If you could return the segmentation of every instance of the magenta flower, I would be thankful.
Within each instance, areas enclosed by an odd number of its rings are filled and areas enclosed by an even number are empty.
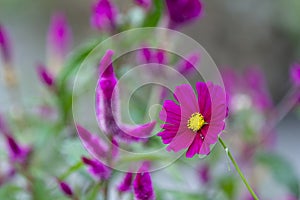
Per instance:
[[[137,57],[138,63],[143,64],[149,63],[166,64],[168,61],[167,55],[165,51],[161,49],[154,49],[147,47],[143,47],[138,51],[138,55]]]
[[[71,41],[72,35],[71,29],[67,21],[65,16],[61,13],[57,13],[52,16],[49,28],[48,35],[48,47],[50,51],[50,53],[55,55],[55,57],[60,57],[64,58],[68,52],[69,49],[71,45]]]
[[[88,170],[92,176],[99,180],[106,180],[110,177],[111,173],[111,169],[106,166],[102,163],[95,159],[91,159],[84,157],[82,157],[82,160],[85,165],[88,166]]]
[[[39,64],[37,68],[37,73],[40,79],[45,85],[49,87],[53,87],[55,84],[54,76],[48,71],[46,67],[40,64]]]
[[[58,180],[57,181],[58,183],[61,191],[66,195],[72,197],[73,195],[73,191],[69,185],[70,184],[68,184],[65,182]]]
[[[110,31],[114,29],[115,29],[116,25],[117,16],[118,12],[117,8],[111,0],[98,0],[98,1],[96,4],[92,5],[92,9],[91,24],[93,28],[103,31]]]
[[[267,88],[267,84],[263,73],[258,67],[252,67],[245,70],[243,78],[231,68],[226,68],[221,71],[224,84],[226,89],[227,99],[229,103],[230,109],[232,111],[241,109],[242,108],[249,108],[253,106],[258,109],[264,111],[270,109],[273,105],[272,100]]]
[[[149,10],[152,4],[152,0],[134,0],[135,3],[143,8],[147,10]]]
[[[76,126],[80,138],[85,148],[88,149],[91,154],[98,159],[105,158],[106,158],[109,152],[109,145],[108,145],[99,137],[95,134],[90,133],[90,132],[81,126],[79,125]],[[117,141],[113,139],[111,143],[112,147],[112,158],[116,158],[118,154],[119,147]]]
[[[134,193],[136,200],[154,200],[155,198],[155,194],[153,190],[152,182],[151,177],[149,172],[146,172],[143,170],[137,173],[133,183]]]
[[[175,68],[180,72],[178,73],[184,74],[182,75],[187,75],[193,71],[194,69],[195,71],[195,66],[199,63],[200,59],[200,55],[197,53],[193,53],[189,55],[188,54],[186,58],[184,58],[178,62]]]
[[[167,149],[168,151],[172,150],[176,152],[187,148],[186,157],[191,158],[196,154],[207,155],[210,153],[210,146],[216,143],[221,132],[225,128],[225,124],[224,120],[227,115],[227,108],[225,92],[221,87],[209,82],[208,83],[198,82],[196,88],[198,96],[194,93],[192,86],[185,84],[176,87],[174,94],[176,101],[168,100],[164,102],[162,111],[160,113],[160,119],[165,122],[162,126],[163,131],[157,134],[161,137],[164,144],[168,144]]]
[[[249,67],[245,72],[245,81],[246,86],[254,104],[255,105],[260,109],[262,110],[266,110],[272,107],[273,103],[267,88],[267,84],[263,73],[262,70],[257,67]]]
[[[11,52],[9,40],[7,33],[3,26],[0,23],[0,51],[2,56],[5,63],[9,63],[11,60]]]
[[[128,172],[128,173],[125,174],[124,178],[120,184],[119,184],[117,188],[120,193],[122,193],[127,192],[131,190],[131,186],[133,181],[133,173]]]
[[[300,87],[300,63],[294,63],[291,68],[290,71],[290,75],[292,83],[297,87]]]
[[[202,183],[206,184],[210,182],[211,178],[210,172],[210,168],[208,164],[205,164],[201,166],[198,169],[198,171],[199,177]]]
[[[203,12],[203,5],[201,1],[199,0],[166,0],[167,10],[168,8],[169,24],[169,28],[176,28],[181,25],[185,24],[194,20],[200,17]]]
[[[136,141],[145,140],[145,137],[149,136],[155,126],[156,122],[152,122],[140,125],[133,126],[121,123],[119,117],[120,116],[119,109],[118,89],[117,84],[117,79],[115,75],[113,67],[112,62],[113,51],[109,50],[105,54],[100,63],[99,72],[100,70],[100,76],[98,82],[98,86],[96,90],[96,113],[98,122],[101,129],[104,132],[108,135],[112,135],[116,139],[122,139],[128,141]]]
[[[8,149],[9,149],[10,159],[13,163],[26,164],[27,161],[31,151],[31,148],[27,147],[20,146],[17,142],[12,136],[8,135],[6,136]]]

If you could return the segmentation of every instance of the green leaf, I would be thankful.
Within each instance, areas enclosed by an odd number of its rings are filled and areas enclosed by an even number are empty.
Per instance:
[[[164,8],[164,1],[160,0],[153,0],[153,5],[152,9],[149,13],[147,17],[146,17],[144,22],[143,27],[154,27],[158,25],[159,21],[162,16]]]
[[[60,180],[64,180],[65,179],[73,173],[77,171],[83,167],[84,166],[82,162],[80,160],[79,162],[70,167],[68,170],[59,177]]]
[[[288,162],[282,156],[272,153],[261,153],[257,155],[257,161],[261,164],[268,168],[271,172],[275,180],[276,180],[281,184],[289,189],[289,191],[299,198],[299,181],[296,174],[294,170]]]
[[[23,189],[15,185],[9,184],[5,184],[0,186],[0,199],[10,200],[14,200],[16,199],[16,195],[23,190]]]
[[[228,175],[229,176],[226,176],[222,177],[219,181],[219,186],[224,193],[228,199],[235,199],[236,192],[238,180],[237,182],[236,177]]]

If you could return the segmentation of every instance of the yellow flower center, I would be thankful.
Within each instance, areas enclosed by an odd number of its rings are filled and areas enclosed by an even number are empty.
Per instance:
[[[196,132],[200,130],[206,123],[204,120],[204,118],[200,113],[196,112],[197,113],[193,113],[187,123],[187,127],[194,132]]]

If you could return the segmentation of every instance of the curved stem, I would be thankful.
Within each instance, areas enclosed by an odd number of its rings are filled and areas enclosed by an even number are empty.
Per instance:
[[[259,199],[249,184],[244,175],[239,167],[237,163],[233,157],[231,153],[226,145],[223,140],[219,137],[219,141],[222,146],[226,152],[229,158],[237,171],[241,178],[248,190],[251,194],[252,196],[255,200],[259,200]]]

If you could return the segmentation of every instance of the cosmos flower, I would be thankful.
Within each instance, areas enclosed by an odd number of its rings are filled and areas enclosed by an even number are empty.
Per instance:
[[[21,146],[13,136],[11,131],[9,127],[3,117],[0,114],[0,133],[1,131],[6,139],[6,141],[7,147],[9,151],[9,156],[10,160],[12,163],[25,164],[28,160],[28,158],[31,152],[31,148],[29,147]]]
[[[200,17],[203,12],[203,5],[201,1],[199,0],[166,0],[167,9],[168,9],[169,24],[169,28],[177,28],[178,26],[183,25],[196,19]]]
[[[176,87],[174,94],[176,101],[170,100],[166,100],[163,105],[163,109],[160,113],[160,119],[165,123],[161,125],[163,130],[157,135],[161,137],[164,144],[168,144],[167,150],[177,152],[187,148],[186,157],[191,158],[196,154],[207,155],[211,152],[210,146],[216,143],[220,134],[225,127],[225,118],[227,115],[227,108],[225,92],[221,87],[210,82],[206,83],[202,82],[198,82],[196,85],[197,97],[191,85],[185,84]]]
[[[291,68],[290,70],[290,74],[291,80],[294,85],[294,86],[299,87],[300,87],[300,63],[294,63]]]
[[[200,59],[200,55],[197,53],[191,53],[184,58],[180,60],[179,61],[176,65],[175,67],[178,71],[180,73],[184,75],[188,75],[190,73],[194,70],[195,70],[195,66],[199,63]]]
[[[267,84],[263,72],[258,67],[254,67],[248,68],[244,71],[242,76],[235,71],[231,68],[227,67],[222,69],[221,72],[225,87],[226,90],[227,100],[231,111],[235,111],[245,109],[249,109],[253,106],[259,110],[264,111],[270,109],[273,105],[272,100],[267,88]]]
[[[11,52],[9,40],[7,33],[3,26],[0,23],[0,52],[2,56],[5,63],[7,63],[11,61]]]
[[[14,163],[22,164],[26,164],[27,161],[31,151],[31,148],[22,146],[19,145],[16,140],[12,136],[8,135],[6,137],[8,149],[9,149],[10,160]]]
[[[110,177],[111,173],[111,169],[106,166],[102,163],[95,159],[91,159],[84,157],[82,157],[82,160],[85,165],[88,166],[88,170],[92,176],[99,180],[106,180]]]
[[[39,64],[36,70],[37,70],[37,73],[40,79],[46,86],[51,87],[55,85],[55,81],[53,75],[48,71],[46,67],[40,64]]]
[[[208,164],[205,164],[203,165],[198,168],[198,171],[199,177],[202,183],[205,184],[209,183],[211,179],[210,170],[210,168]]]
[[[50,52],[49,53],[53,54],[57,57],[65,57],[71,45],[72,34],[71,29],[69,25],[65,16],[61,13],[56,13],[51,17],[51,21],[49,27],[47,39],[47,44]]]
[[[145,171],[143,170],[145,169],[140,169],[135,178],[133,184],[135,199],[138,200],[154,200],[155,198],[155,194],[153,189],[151,177],[149,172]],[[140,168],[144,168],[143,166]]]
[[[272,107],[273,103],[267,88],[267,84],[264,75],[263,71],[260,68],[256,67],[250,67],[246,69],[244,73],[245,81],[246,86],[253,102],[257,107],[263,111],[264,111]]]
[[[145,124],[132,126],[127,124],[122,123],[119,118],[120,114],[119,107],[118,88],[117,84],[118,80],[114,72],[112,61],[113,51],[108,50],[102,59],[99,66],[100,76],[98,81],[98,85],[96,91],[96,113],[98,122],[101,130],[108,135],[112,136],[116,139],[122,139],[126,141],[144,141],[146,137],[150,135],[155,126],[156,122],[150,122]]]
[[[98,0],[98,2],[92,5],[92,12],[91,19],[90,19],[92,27],[98,30],[105,31],[110,31],[114,29],[116,25],[117,16],[118,12],[116,5],[110,0]]]
[[[143,47],[138,51],[137,58],[138,63],[142,64],[151,63],[164,64],[168,63],[168,60],[167,55],[165,51],[161,49],[155,49],[147,47]]]
[[[56,78],[59,73],[60,73],[68,52],[71,46],[72,40],[72,33],[71,28],[68,23],[66,17],[61,13],[56,13],[52,15],[48,31],[47,40],[47,66],[49,73],[53,74],[54,78]]]
[[[66,195],[72,197],[73,195],[73,191],[69,185],[70,184],[68,184],[65,182],[58,180],[57,181],[59,185],[60,190]]]
[[[119,184],[117,188],[119,192],[123,193],[131,190],[131,186],[133,181],[133,173],[129,172],[127,172],[124,177],[124,178],[120,184]]]

